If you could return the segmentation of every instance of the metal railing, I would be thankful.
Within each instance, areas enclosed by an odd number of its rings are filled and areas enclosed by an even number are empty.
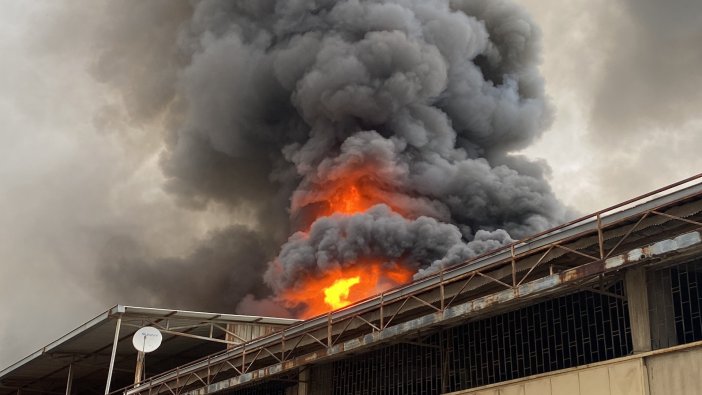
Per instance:
[[[702,194],[702,183],[672,192],[672,189],[702,178],[702,173],[689,178],[577,219],[473,258],[462,264],[442,269],[435,274],[327,314],[315,317],[268,336],[256,339],[152,377],[136,386],[127,387],[112,393],[178,393],[191,387],[218,389],[233,386],[278,374],[320,359],[346,352],[351,347],[361,347],[368,343],[385,341],[404,334],[406,327],[436,323],[431,320],[458,320],[462,315],[480,311],[495,305],[533,296],[537,292],[569,284],[581,285],[593,277],[616,268],[608,261],[627,259],[626,255],[621,257],[625,244],[636,231],[652,224],[674,221],[688,231],[702,228],[702,223],[668,212],[675,206],[699,198]],[[473,297],[468,294],[477,287],[494,287],[492,295]],[[546,263],[552,261],[566,261],[570,263],[560,268]],[[651,200],[646,199],[664,192],[670,193]],[[587,285],[600,293],[606,290]]]

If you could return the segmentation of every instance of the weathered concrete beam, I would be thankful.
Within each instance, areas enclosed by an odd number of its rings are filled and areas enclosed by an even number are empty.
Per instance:
[[[647,291],[646,272],[645,267],[635,267],[626,271],[624,279],[628,310],[629,314],[634,353],[646,352],[651,350],[651,338],[648,297]]]

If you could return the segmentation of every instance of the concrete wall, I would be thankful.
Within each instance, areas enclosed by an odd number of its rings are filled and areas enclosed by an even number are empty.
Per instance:
[[[640,358],[607,364],[584,368],[571,369],[557,373],[524,380],[508,385],[454,393],[466,395],[645,395],[644,367]]]
[[[656,355],[646,358],[646,362],[648,373],[648,380],[650,391],[650,395],[667,395],[671,394],[702,395],[702,347],[699,348],[689,349],[668,353]]]
[[[584,367],[564,370],[513,381],[504,385],[494,385],[463,391],[451,393],[451,395],[655,395],[702,395],[702,343],[692,345],[675,347]]]

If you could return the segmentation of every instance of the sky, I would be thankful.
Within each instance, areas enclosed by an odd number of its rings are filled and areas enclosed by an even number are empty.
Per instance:
[[[95,77],[94,66],[100,48],[84,38],[99,28],[106,12],[101,3],[75,10],[57,2],[28,2],[4,0],[0,21],[0,156],[0,366],[7,365],[32,352],[122,300],[126,292],[145,305],[156,303],[145,289],[115,281],[115,285],[104,285],[104,264],[115,245],[136,255],[170,257],[176,265],[207,252],[191,250],[216,229],[253,222],[252,213],[213,204],[202,210],[178,203],[163,187],[165,182],[159,163],[164,124],[157,119],[138,123],[121,121],[135,110]],[[549,182],[560,200],[583,215],[700,172],[702,168],[702,72],[702,2],[691,0],[660,1],[652,0],[575,0],[567,2],[551,0],[519,0],[542,29],[542,72],[555,116],[552,124],[539,140],[521,153],[549,164]],[[175,297],[197,297],[196,290],[184,295]]]

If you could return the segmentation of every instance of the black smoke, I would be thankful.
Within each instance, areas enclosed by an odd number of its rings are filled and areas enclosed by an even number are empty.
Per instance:
[[[213,233],[198,245],[191,253],[181,257],[155,259],[136,241],[127,237],[114,237],[105,245],[101,258],[108,264],[102,267],[103,274],[109,279],[109,285],[115,292],[128,294],[120,302],[134,301],[150,306],[163,307],[184,307],[201,311],[230,311],[248,294],[263,296],[268,292],[260,276],[260,270],[250,270],[249,266],[253,267],[270,259],[275,247],[255,232],[242,226],[233,226],[224,230]]]
[[[383,1],[282,0],[180,2],[166,1],[115,3],[108,9],[112,22],[105,26],[97,44],[102,51],[92,70],[99,80],[121,92],[134,124],[160,119],[166,127],[161,167],[168,180],[165,188],[183,204],[196,209],[218,204],[255,214],[253,229],[217,232],[189,257],[160,261],[157,265],[181,273],[149,290],[160,277],[150,268],[157,264],[106,254],[114,264],[105,274],[114,277],[118,266],[124,283],[141,278],[145,293],[155,292],[159,301],[178,296],[186,281],[196,275],[217,277],[210,289],[193,295],[207,304],[225,301],[232,306],[247,293],[265,294],[256,280],[262,278],[275,293],[293,285],[302,277],[369,256],[404,261],[422,275],[562,222],[567,214],[544,179],[545,167],[513,153],[532,143],[550,125],[551,113],[538,69],[540,31],[522,9],[508,1],[490,0],[471,1],[409,0]],[[330,186],[350,175],[369,186],[381,204],[359,215],[320,217],[303,236],[291,222],[306,207],[323,199]]]

